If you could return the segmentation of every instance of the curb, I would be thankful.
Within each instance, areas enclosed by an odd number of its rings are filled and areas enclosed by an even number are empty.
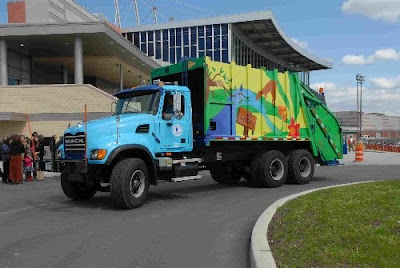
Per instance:
[[[353,183],[343,184],[330,186],[308,190],[282,198],[276,201],[265,210],[260,216],[254,226],[252,232],[251,236],[250,251],[250,259],[252,268],[273,268],[277,267],[268,242],[267,236],[268,226],[277,210],[279,208],[289,201],[304,195],[321,190],[332,188],[347,186],[351,185],[375,182],[370,180],[370,181],[357,182]]]

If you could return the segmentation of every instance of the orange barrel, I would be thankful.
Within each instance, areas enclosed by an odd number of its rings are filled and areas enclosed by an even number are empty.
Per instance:
[[[362,143],[358,143],[356,146],[355,151],[355,162],[362,162],[364,161],[363,154],[363,145]]]

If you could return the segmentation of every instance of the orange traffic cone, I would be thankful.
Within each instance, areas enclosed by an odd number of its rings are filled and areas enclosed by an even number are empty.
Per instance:
[[[364,162],[363,153],[363,146],[362,142],[361,142],[356,145],[355,154],[355,161],[353,162]]]

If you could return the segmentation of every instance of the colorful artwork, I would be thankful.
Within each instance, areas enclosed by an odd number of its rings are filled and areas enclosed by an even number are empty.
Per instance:
[[[207,67],[206,82],[206,118],[205,122],[206,136],[210,139],[216,136],[228,136],[257,138],[264,137],[289,137],[293,138],[308,137],[307,127],[305,122],[303,109],[301,102],[299,89],[296,84],[295,78],[290,73],[280,73],[276,71],[269,71],[262,69],[255,69],[248,66],[239,66],[233,63],[228,64],[206,60]],[[215,122],[216,129],[210,130],[210,122]]]

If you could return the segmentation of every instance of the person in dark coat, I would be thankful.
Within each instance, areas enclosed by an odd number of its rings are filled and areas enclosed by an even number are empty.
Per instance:
[[[11,138],[9,137],[5,137],[1,146],[2,155],[3,167],[3,175],[2,182],[4,183],[8,183],[9,181],[9,151],[11,140]]]
[[[19,135],[12,135],[12,140],[9,151],[10,158],[10,162],[9,164],[10,168],[9,175],[9,180],[10,180],[12,184],[22,184],[23,177],[22,168],[22,164],[23,158],[22,156],[25,152],[25,148],[22,142],[21,141],[21,136]]]

